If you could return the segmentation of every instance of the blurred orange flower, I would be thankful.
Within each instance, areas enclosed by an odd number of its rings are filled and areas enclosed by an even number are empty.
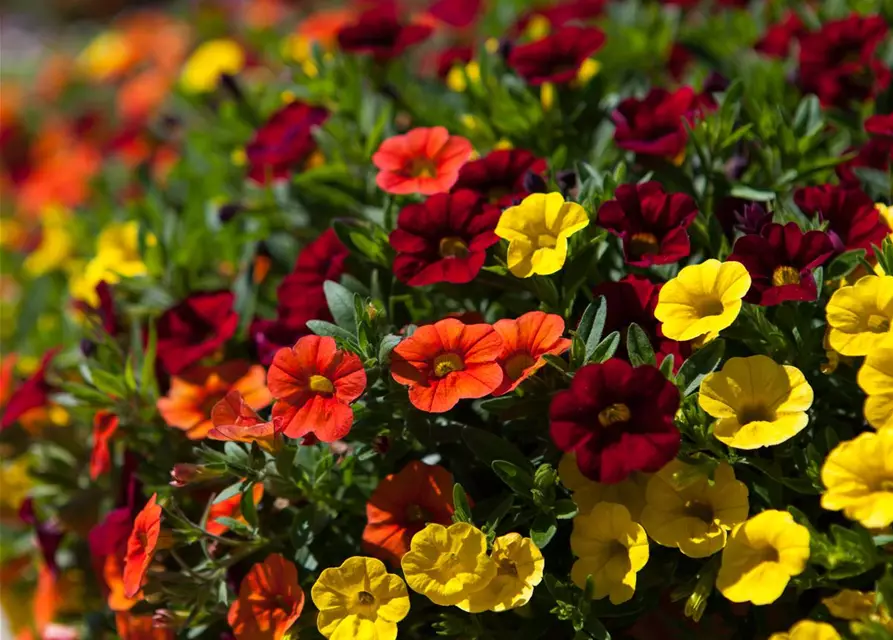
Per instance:
[[[545,364],[544,354],[559,355],[570,349],[571,339],[562,338],[566,325],[560,315],[548,314],[541,311],[533,311],[524,314],[516,319],[506,319],[498,321],[493,325],[494,330],[503,338],[504,346],[498,361],[504,371],[504,378],[499,387],[493,391],[493,395],[502,395],[513,390],[524,380],[530,377]]]
[[[121,640],[173,640],[175,637],[174,631],[170,629],[155,626],[152,615],[135,615],[128,612],[118,612],[115,617],[117,634],[120,636]]]
[[[103,561],[103,577],[109,590],[107,598],[107,606],[113,611],[117,612],[124,611],[128,611],[138,602],[142,599],[142,592],[138,591],[133,597],[129,597],[125,594],[124,575],[124,561],[116,554],[108,554]]]
[[[280,640],[285,637],[288,630],[298,619],[303,609],[305,596],[299,584],[297,567],[280,554],[270,554],[264,561],[253,566],[240,584],[238,599],[231,604],[227,619],[237,640]]]
[[[208,439],[249,443],[256,442],[267,451],[272,451],[275,447],[276,433],[273,422],[262,420],[258,414],[248,404],[239,391],[233,390],[215,404],[211,412],[211,418],[214,426],[207,435]]]
[[[109,447],[109,442],[119,427],[119,420],[117,416],[107,411],[99,411],[94,415],[93,426],[93,442],[90,463],[90,478],[95,481],[100,475],[108,472],[111,468],[111,457]]]
[[[161,530],[161,508],[156,502],[157,494],[153,494],[148,502],[136,516],[132,530],[128,540],[123,574],[124,588],[124,596],[133,597],[140,591],[148,569],[153,559]]]
[[[231,529],[228,525],[217,521],[217,518],[222,517],[230,518],[246,525],[247,522],[242,514],[241,507],[241,503],[242,493],[237,493],[234,495],[218,502],[213,503],[209,510],[207,521],[205,526],[205,530],[212,535],[219,536]],[[262,483],[253,484],[252,494],[252,498],[255,505],[259,503],[263,496],[264,488]]]

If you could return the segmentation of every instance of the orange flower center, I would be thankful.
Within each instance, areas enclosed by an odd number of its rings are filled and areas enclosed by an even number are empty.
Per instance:
[[[890,319],[884,316],[877,314],[872,314],[868,316],[867,325],[869,330],[874,333],[884,333],[890,330]]]
[[[443,377],[452,372],[459,371],[464,369],[464,364],[460,356],[454,353],[444,353],[436,357],[434,361],[434,372],[437,377]]]
[[[464,258],[468,256],[469,252],[467,244],[460,238],[455,236],[451,236],[440,239],[439,248],[439,253],[444,258]]]
[[[697,501],[689,501],[685,503],[684,508],[685,514],[690,517],[696,518],[708,524],[712,523],[714,519],[714,512],[713,507],[709,504]]]
[[[787,285],[798,285],[801,281],[799,271],[790,266],[779,266],[774,271],[772,275],[772,285],[776,287]]]
[[[357,600],[359,604],[367,606],[375,603],[375,596],[367,591],[360,591],[357,595]]]
[[[332,382],[324,376],[315,374],[309,378],[309,386],[310,390],[316,393],[326,394],[330,394],[334,392],[334,386]]]
[[[418,505],[412,504],[406,508],[405,514],[406,520],[410,523],[418,523],[427,522],[430,518],[430,514],[424,509]]]
[[[711,299],[707,298],[705,299],[696,301],[694,305],[699,316],[702,317],[708,317],[721,315],[724,309],[721,299]]]
[[[432,160],[428,158],[414,158],[410,163],[408,171],[411,177],[418,178],[434,178],[437,172],[436,167]]]
[[[659,243],[655,235],[647,232],[634,233],[630,239],[630,253],[636,256],[651,255],[659,253],[660,247]]]
[[[624,403],[615,403],[599,412],[598,417],[599,422],[604,428],[619,422],[625,422],[629,420],[631,416],[630,409]]]
[[[514,562],[506,558],[497,560],[497,575],[509,575],[514,577],[518,576],[517,566]]]
[[[505,371],[509,378],[514,381],[522,377],[526,369],[535,364],[536,360],[527,352],[519,352],[512,355],[505,363]]]
[[[737,417],[739,423],[743,426],[751,423],[760,421],[767,422],[771,422],[776,419],[775,412],[767,407],[759,405],[745,407],[739,413]]]

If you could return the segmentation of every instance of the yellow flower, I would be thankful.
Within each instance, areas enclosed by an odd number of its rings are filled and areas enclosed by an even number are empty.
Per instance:
[[[487,610],[499,612],[523,606],[530,600],[535,586],[539,584],[543,578],[544,560],[539,548],[528,538],[523,537],[517,533],[510,533],[497,538],[494,542],[490,558],[496,565],[496,575],[483,589],[476,591],[457,605],[462,610],[473,613],[481,612]]]
[[[727,533],[731,528],[747,519],[749,504],[747,487],[736,479],[731,466],[722,462],[715,471],[713,482],[696,468],[674,459],[651,478],[646,489],[646,505],[642,512],[641,522],[649,536],[659,544],[670,547],[677,547],[684,555],[695,558],[706,557],[722,549],[727,542]]]
[[[139,228],[137,221],[122,223],[114,223],[107,225],[98,238],[96,256],[87,263],[82,272],[71,277],[70,290],[72,296],[94,306],[98,304],[98,297],[95,291],[96,286],[103,280],[111,284],[119,282],[122,277],[135,277],[147,274],[146,267],[139,254],[138,243]]]
[[[893,275],[883,276],[868,275],[859,279],[854,285],[842,287],[834,292],[826,307],[827,322],[830,327],[829,342],[833,349],[846,356],[859,356],[868,354],[893,334]]]
[[[32,485],[32,480],[28,472],[29,463],[25,456],[21,456],[13,460],[0,465],[0,486],[4,489],[0,493],[0,505],[5,510],[16,513],[29,493]]]
[[[633,521],[639,522],[641,513],[645,505],[645,491],[652,474],[633,472],[624,480],[618,483],[610,484],[598,483],[587,478],[580,472],[573,453],[565,453],[559,464],[558,470],[561,481],[572,493],[572,498],[578,509],[578,515],[586,515],[590,513],[596,504],[603,502],[620,504],[627,508]]]
[[[550,111],[554,106],[556,98],[556,93],[555,84],[548,82],[544,82],[540,88],[540,100],[543,111]]]
[[[867,421],[877,429],[888,429],[893,428],[893,340],[888,340],[883,344],[873,349],[866,357],[858,373],[858,384],[867,395],[864,407],[864,414]]]
[[[595,506],[589,514],[575,516],[573,532],[571,536],[571,549],[579,558],[572,567],[571,578],[578,587],[585,588],[589,574],[593,580],[593,599],[599,599],[608,596],[612,604],[620,604],[631,599],[635,591],[637,572],[645,566],[649,557],[648,539],[643,528],[631,520],[629,512],[622,504],[600,503]]]
[[[365,557],[351,557],[343,562],[340,567],[324,569],[311,589],[311,597],[318,610],[317,626],[320,633],[331,640],[394,640],[397,636],[397,623],[408,615],[410,603],[405,583],[399,576],[387,573],[384,563],[377,559]]]
[[[180,82],[183,89],[189,93],[200,93],[209,92],[216,88],[221,75],[226,74],[235,74],[242,70],[245,64],[245,55],[241,46],[233,40],[227,39],[216,39],[204,43],[197,48],[186,62],[181,73]]]
[[[93,39],[77,58],[77,67],[91,80],[101,82],[116,77],[126,69],[134,59],[135,52],[122,33],[115,31],[106,31]]]
[[[776,510],[766,510],[734,528],[722,553],[721,564],[717,577],[716,586],[721,593],[732,602],[751,602],[756,605],[770,604],[781,596],[791,577],[804,571],[809,557],[809,531],[794,521],[790,513]]]
[[[893,523],[893,430],[885,429],[880,431],[862,433],[853,440],[841,442],[828,454],[821,471],[821,478],[826,490],[821,499],[822,507],[829,510],[843,510],[845,516],[860,523],[867,528],[883,528]]]
[[[546,275],[554,273],[561,269],[567,257],[568,238],[589,224],[587,213],[579,204],[565,201],[561,194],[556,192],[548,194],[537,193],[527,196],[519,205],[508,208],[502,214],[495,230],[497,236],[509,241],[507,260],[509,269],[517,277],[525,278],[535,274]]]
[[[602,66],[600,62],[591,58],[587,58],[581,65],[574,82],[582,86],[585,85],[596,75],[600,72]]]
[[[468,598],[470,594],[487,586],[497,573],[497,565],[488,557],[486,538],[482,532],[468,523],[456,523],[448,527],[433,522],[413,536],[410,550],[404,556],[401,563],[407,583],[413,590],[426,596],[434,603],[443,606],[455,605]]]
[[[890,615],[888,606],[878,604],[877,594],[873,592],[865,592],[854,590],[844,589],[832,597],[822,599],[822,602],[833,616],[840,619],[851,621],[850,628],[855,635],[859,636],[864,622],[869,622],[881,625],[888,631],[893,632],[893,619]]]
[[[880,203],[876,203],[875,206],[879,213],[882,220],[891,230],[891,234],[893,234],[893,206]]]
[[[752,449],[779,444],[794,436],[806,427],[808,420],[806,412],[813,403],[813,391],[800,370],[792,366],[778,364],[767,356],[759,355],[743,358],[730,358],[721,370],[707,375],[700,386],[699,403],[706,413],[718,419],[714,427],[714,436],[731,448]]]
[[[39,246],[26,257],[23,265],[25,270],[31,275],[36,277],[57,269],[64,265],[71,256],[73,249],[73,242],[67,226],[70,217],[67,211],[53,206],[42,213],[41,220],[41,240]]]
[[[663,323],[662,329],[665,336],[674,340],[684,341],[707,335],[711,337],[732,324],[741,310],[742,299],[751,286],[751,278],[743,264],[732,261],[723,263],[711,258],[700,264],[685,267],[661,289],[654,316]]]
[[[788,632],[778,632],[771,635],[769,640],[840,640],[841,637],[834,627],[828,623],[809,620],[801,620],[792,626]]]

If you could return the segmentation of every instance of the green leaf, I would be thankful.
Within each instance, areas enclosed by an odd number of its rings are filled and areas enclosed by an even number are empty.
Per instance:
[[[579,511],[577,505],[573,500],[567,499],[562,499],[555,502],[553,509],[553,513],[557,519],[569,519],[575,517]]]
[[[122,398],[127,397],[128,393],[123,379],[108,372],[96,369],[91,369],[91,375],[95,386],[102,392],[114,398]]]
[[[577,329],[576,334],[583,341],[585,346],[584,357],[584,362],[589,362],[598,347],[602,337],[607,316],[607,304],[604,296],[600,296],[591,303],[585,309]]]
[[[533,475],[521,468],[505,460],[494,460],[491,466],[493,470],[503,481],[507,485],[517,494],[528,498],[534,486],[534,480]]]
[[[461,430],[461,436],[466,445],[477,458],[489,466],[496,460],[504,460],[509,461],[532,475],[533,469],[531,464],[524,454],[504,438],[482,429],[466,426]]]
[[[530,537],[536,546],[541,549],[546,547],[553,537],[557,530],[557,524],[555,519],[551,514],[543,513],[539,513],[536,517],[531,525],[530,532]]]
[[[661,372],[668,380],[673,381],[676,379],[673,373],[674,367],[674,360],[675,362],[674,354],[670,353],[666,354],[659,367]]]
[[[355,294],[342,285],[333,281],[326,281],[323,286],[326,299],[329,309],[337,325],[347,331],[351,336],[356,333],[357,323],[354,298]]]
[[[619,331],[614,331],[606,337],[598,344],[591,357],[586,362],[600,363],[604,362],[614,356],[619,346],[621,338]]]
[[[254,500],[254,484],[250,483],[244,488],[240,502],[240,509],[243,516],[252,529],[257,529],[258,525],[257,506]]]
[[[888,565],[886,572],[876,583],[876,591],[879,602],[878,603],[879,605],[883,604],[888,611],[893,610],[893,571]]]
[[[315,334],[321,336],[328,336],[336,338],[341,338],[353,343],[355,336],[344,329],[329,322],[318,320],[311,320],[306,323],[308,328]]]
[[[683,398],[695,392],[706,375],[714,371],[719,365],[724,354],[725,342],[721,339],[715,339],[694,353],[681,365],[677,377],[677,382]]]
[[[734,185],[731,189],[730,194],[731,196],[743,199],[761,202],[768,202],[773,200],[777,197],[775,191],[754,188],[744,185]]]
[[[865,249],[856,249],[845,252],[833,259],[827,268],[827,273],[825,277],[827,281],[832,281],[845,278],[849,274],[854,271],[866,254]]]
[[[158,395],[157,382],[155,371],[155,365],[157,350],[157,330],[154,322],[150,322],[148,326],[148,337],[146,350],[143,357],[140,374],[140,389],[142,393],[153,397]]]
[[[454,507],[453,522],[462,522],[473,523],[471,509],[467,500],[467,496],[465,491],[461,484],[455,482],[453,489],[453,503]]]
[[[397,335],[389,334],[382,338],[379,348],[378,359],[381,364],[387,364],[389,361],[391,352],[403,338]]]
[[[244,482],[240,481],[231,485],[216,495],[213,501],[213,505],[219,503],[239,494],[241,493]]]
[[[801,139],[811,137],[817,133],[823,126],[822,113],[818,98],[813,93],[805,96],[799,103],[795,112],[792,127],[792,132],[797,139]]]
[[[656,365],[656,357],[653,348],[647,335],[641,327],[637,323],[632,323],[629,327],[627,334],[627,350],[630,362],[635,367],[643,365]]]
[[[503,499],[487,516],[485,526],[488,531],[495,530],[499,523],[506,515],[514,504],[514,498],[513,494],[509,493]]]
[[[245,523],[230,517],[220,516],[215,518],[215,522],[227,527],[232,532],[248,537],[253,537],[253,532]]]

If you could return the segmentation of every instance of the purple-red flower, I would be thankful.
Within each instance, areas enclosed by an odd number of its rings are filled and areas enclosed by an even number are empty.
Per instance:
[[[893,113],[889,114],[880,114],[874,115],[865,120],[864,130],[874,137],[878,137],[890,140],[893,140]]]
[[[48,402],[48,396],[53,390],[46,379],[46,371],[50,363],[58,351],[58,347],[45,352],[37,370],[11,394],[8,401],[3,409],[3,415],[0,419],[0,432],[11,426],[21,417],[30,410],[45,406]]]
[[[473,59],[474,51],[472,47],[467,45],[454,45],[446,48],[439,52],[436,57],[436,70],[438,78],[446,78],[451,70],[458,65],[464,66]]]
[[[755,50],[770,57],[783,58],[787,57],[794,41],[798,39],[807,32],[804,23],[794,11],[788,11],[781,21],[770,26],[763,37],[755,46]]]
[[[893,114],[884,115],[880,114],[871,117],[866,120],[864,125],[865,131],[872,137],[858,150],[856,156],[834,168],[842,185],[854,188],[861,187],[861,181],[853,169],[860,168],[872,169],[886,173],[890,166],[893,159]]]
[[[399,18],[396,6],[390,4],[365,11],[355,21],[341,28],[336,35],[340,48],[346,52],[371,54],[378,60],[383,61],[397,57],[407,48],[424,40],[432,33],[432,27],[428,25],[405,22]]]
[[[501,214],[500,209],[485,204],[478,194],[468,190],[461,190],[454,193],[433,195],[422,203],[413,203],[404,207],[398,216],[397,227],[390,235],[390,244],[397,252],[393,267],[394,274],[401,281],[413,287],[443,282],[460,284],[469,282],[477,275],[485,261],[487,248],[499,242],[494,230]]]
[[[297,101],[288,104],[277,111],[256,132],[254,137],[245,149],[249,167],[249,178],[262,184],[267,184],[273,180],[284,179],[316,150],[316,143],[312,136],[313,129],[323,124],[330,114],[326,109]]]
[[[605,38],[603,32],[594,27],[563,26],[544,38],[531,43],[514,47],[509,55],[508,64],[531,85],[538,85],[548,82],[559,84],[566,83],[575,79],[582,63],[603,45]]]
[[[509,150],[493,150],[485,157],[465,163],[460,169],[458,178],[452,190],[469,189],[479,194],[490,203],[505,207],[511,206],[531,193],[525,185],[525,180],[530,174],[540,176],[547,168],[546,161],[523,149],[513,149]]]
[[[192,364],[212,354],[224,344],[235,332],[238,325],[238,315],[233,311],[234,296],[230,291],[200,292],[192,295],[164,313],[157,323],[157,360],[166,372],[173,375],[177,374]]]
[[[690,241],[686,230],[697,215],[695,201],[684,193],[666,193],[658,182],[651,181],[646,183],[634,185],[627,184],[621,185],[616,189],[615,199],[604,203],[599,209],[597,219],[599,225],[621,238],[626,262],[631,265],[645,267],[657,264],[673,263],[689,255]]]
[[[435,0],[427,10],[430,15],[452,27],[461,28],[466,28],[473,24],[483,8],[483,0]]]
[[[744,265],[751,276],[752,285],[744,300],[766,306],[774,305],[786,301],[815,301],[818,295],[817,286],[811,270],[823,264],[834,252],[833,244],[826,233],[815,230],[804,233],[795,222],[790,222],[785,225],[774,223],[767,225],[759,235],[745,235],[738,239],[728,260],[738,261]]]
[[[870,251],[872,244],[880,245],[889,232],[871,198],[861,190],[839,186],[823,185],[822,186],[801,188],[795,191],[794,200],[803,213],[809,216],[818,215],[821,220],[829,222],[828,233],[836,252],[861,248]]]
[[[682,162],[688,137],[685,122],[692,123],[697,109],[697,96],[691,87],[684,86],[672,93],[662,88],[652,88],[645,98],[628,98],[622,101],[612,115],[616,127],[614,138],[619,147],[639,154],[662,157],[674,162]]]

